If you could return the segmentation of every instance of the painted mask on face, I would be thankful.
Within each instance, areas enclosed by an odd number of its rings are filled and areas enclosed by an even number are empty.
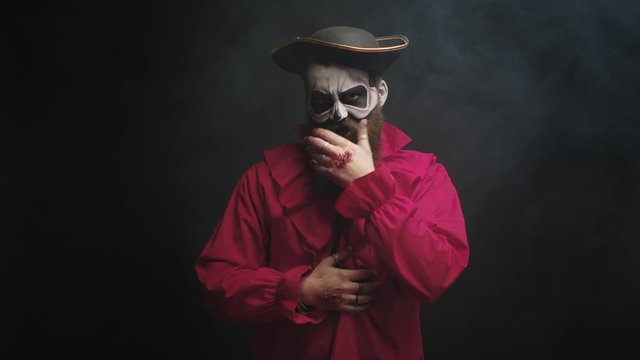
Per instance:
[[[311,119],[317,123],[323,123],[329,120],[339,122],[350,116],[354,119],[360,120],[366,117],[380,101],[382,106],[386,97],[386,84],[384,84],[385,92],[380,96],[377,88],[369,85],[369,74],[365,71],[337,65],[329,65],[311,64],[306,72],[307,94],[307,111]]]

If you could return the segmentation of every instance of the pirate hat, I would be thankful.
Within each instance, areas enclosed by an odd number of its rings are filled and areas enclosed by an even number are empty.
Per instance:
[[[362,29],[343,26],[336,26],[322,29],[306,37],[296,37],[291,39],[283,45],[273,50],[271,56],[274,61],[278,66],[287,71],[300,74],[304,72],[308,64],[313,62],[326,63],[334,63],[373,72],[383,71],[397,59],[404,48],[408,47],[409,41],[405,35],[396,35],[377,37]]]

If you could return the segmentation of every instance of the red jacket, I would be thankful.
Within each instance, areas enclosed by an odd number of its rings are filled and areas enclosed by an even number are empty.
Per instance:
[[[280,146],[264,151],[264,159],[246,171],[234,190],[226,210],[196,264],[198,278],[204,286],[207,305],[215,317],[253,323],[253,358],[279,359],[423,359],[419,307],[421,301],[432,303],[454,282],[468,263],[468,247],[463,216],[457,193],[445,169],[432,154],[401,150],[411,139],[401,131],[386,122],[383,130],[379,160],[375,171],[351,183],[335,198],[324,196],[314,189],[309,161],[302,144]],[[376,273],[380,287],[376,301],[365,312],[356,315],[315,309],[306,315],[295,311],[301,276],[331,252],[332,229],[337,213],[352,221],[339,242],[339,250],[352,245],[353,255],[340,265],[346,268],[368,268]]]

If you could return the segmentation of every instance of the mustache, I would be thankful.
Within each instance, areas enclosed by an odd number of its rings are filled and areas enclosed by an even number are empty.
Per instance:
[[[306,131],[309,132],[315,128],[324,128],[333,132],[354,143],[358,142],[357,137],[359,124],[362,119],[356,119],[348,115],[344,120],[337,122],[329,119],[323,123],[318,123],[307,117],[308,122],[305,125]],[[368,129],[369,141],[372,151],[374,162],[378,161],[380,142],[380,140],[384,123],[384,117],[382,112],[382,108],[379,104],[364,118],[368,119]]]
[[[357,127],[359,122],[360,121],[350,117],[348,117],[337,123],[336,121],[328,120],[320,125],[320,127],[324,128],[344,137],[354,132],[357,132]]]

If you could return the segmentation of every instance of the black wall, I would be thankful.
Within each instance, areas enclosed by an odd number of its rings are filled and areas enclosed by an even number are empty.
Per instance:
[[[411,148],[435,153],[448,170],[458,190],[466,216],[471,252],[470,267],[435,307],[424,308],[423,327],[426,356],[431,359],[493,358],[498,359],[612,358],[637,343],[640,295],[639,232],[635,224],[640,212],[640,100],[640,3],[635,1],[387,1],[164,1],[34,3],[4,8],[3,85],[9,92],[3,114],[2,154],[5,207],[9,212],[2,252],[4,341],[0,354],[17,351],[25,357],[38,353],[94,358],[131,355],[179,358],[247,358],[248,326],[214,321],[205,311],[193,266],[242,171],[260,159],[262,148],[297,140],[291,126],[304,120],[302,81],[276,67],[269,59],[270,50],[289,37],[308,34],[327,25],[352,25],[366,28],[377,35],[402,33],[410,37],[411,45],[385,77],[391,89],[385,117],[413,137]]]

